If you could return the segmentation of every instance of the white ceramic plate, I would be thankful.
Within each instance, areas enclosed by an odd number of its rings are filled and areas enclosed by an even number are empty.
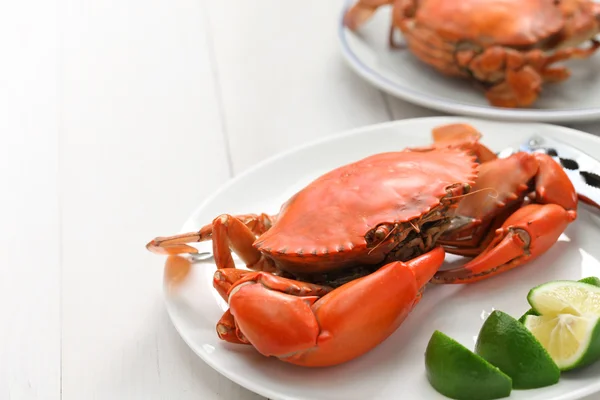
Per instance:
[[[587,60],[569,61],[565,63],[572,71],[572,77],[565,82],[545,85],[541,97],[533,107],[526,109],[509,109],[490,106],[483,93],[463,80],[444,76],[418,60],[407,50],[394,50],[389,48],[388,43],[390,20],[390,8],[386,6],[378,9],[375,15],[357,31],[353,32],[344,27],[341,19],[347,9],[356,0],[347,0],[338,23],[340,44],[344,57],[355,72],[377,87],[397,97],[421,106],[452,114],[504,120],[542,122],[592,121],[600,119],[600,52]]]
[[[166,305],[175,327],[192,350],[213,368],[244,387],[272,399],[419,399],[443,399],[427,383],[424,367],[424,350],[434,330],[439,329],[472,349],[483,321],[492,310],[499,309],[518,317],[529,308],[526,299],[527,291],[535,285],[554,279],[576,279],[591,275],[600,276],[600,219],[582,210],[577,221],[570,226],[551,250],[534,262],[491,279],[470,285],[431,286],[426,290],[424,298],[400,328],[382,344],[366,355],[345,364],[325,369],[311,369],[293,366],[272,358],[265,358],[248,346],[228,344],[218,339],[214,327],[227,306],[212,287],[212,277],[216,267],[212,262],[195,264],[186,278],[176,284],[168,278],[165,283]],[[310,181],[328,170],[375,153],[429,143],[431,127],[454,121],[470,122],[484,133],[484,142],[496,151],[536,133],[541,133],[566,140],[600,158],[600,138],[567,128],[548,125],[473,120],[466,118],[433,117],[399,121],[358,129],[322,140],[267,160],[229,182],[198,208],[182,228],[182,232],[195,231],[221,213],[277,212],[283,201]],[[600,390],[600,363],[579,373],[564,374],[559,384],[544,389],[512,392],[512,399],[545,400],[574,399]],[[195,245],[202,251],[212,251],[210,242]],[[161,235],[176,232],[157,232]]]

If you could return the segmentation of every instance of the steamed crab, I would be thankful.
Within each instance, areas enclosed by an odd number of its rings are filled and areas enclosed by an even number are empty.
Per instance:
[[[359,0],[346,14],[344,22],[351,29],[356,30],[381,6],[392,5],[392,24],[390,34],[390,44],[394,28],[398,28],[402,33],[409,49],[418,59],[446,75],[467,78],[481,86],[485,91],[488,100],[492,105],[504,107],[526,107],[534,103],[540,94],[544,82],[559,82],[569,78],[570,72],[565,66],[554,66],[557,62],[574,58],[589,58],[600,45],[594,38],[600,31],[600,4],[590,0]],[[586,42],[591,43],[588,48],[576,47]]]
[[[375,347],[395,331],[419,301],[427,283],[463,283],[483,279],[531,260],[546,251],[575,217],[576,194],[567,177],[555,161],[544,155],[517,154],[509,159],[497,159],[494,153],[479,143],[479,133],[467,125],[455,124],[436,128],[433,145],[373,155],[333,170],[316,179],[283,204],[278,214],[221,215],[196,232],[156,238],[147,244],[147,249],[160,254],[196,253],[196,249],[187,243],[211,240],[217,269],[213,282],[215,288],[228,303],[229,308],[217,324],[217,334],[225,341],[251,345],[261,354],[302,366],[330,366],[354,359]],[[457,269],[440,271],[445,257],[445,248],[458,254],[479,255]],[[231,250],[240,257],[248,269],[236,269]],[[489,204],[482,197],[489,188],[499,195]]]

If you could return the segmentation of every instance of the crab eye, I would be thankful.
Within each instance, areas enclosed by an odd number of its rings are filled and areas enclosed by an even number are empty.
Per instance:
[[[376,241],[380,241],[384,239],[389,233],[390,230],[388,226],[384,225],[382,225],[377,228],[374,234],[374,240]]]

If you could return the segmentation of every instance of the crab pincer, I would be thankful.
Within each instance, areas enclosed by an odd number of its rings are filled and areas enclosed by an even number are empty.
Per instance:
[[[229,312],[216,327],[221,338],[236,343],[250,343],[264,356],[273,356],[293,364],[316,367],[336,365],[358,357],[382,342],[398,328],[408,315],[420,298],[419,294],[443,263],[445,252],[440,246],[425,254],[406,262],[395,261],[385,265],[373,273],[335,288],[283,278],[264,272],[255,272],[245,275],[229,288],[225,297],[230,307]]]
[[[475,257],[457,269],[439,271],[432,280],[433,283],[469,283],[488,278],[534,260],[552,247],[569,224],[577,218],[577,194],[571,181],[556,161],[546,154],[532,154],[520,152],[504,159],[497,159],[482,165],[478,179],[471,196],[467,196],[458,207],[454,223],[442,236],[439,241],[447,251],[456,254]]]

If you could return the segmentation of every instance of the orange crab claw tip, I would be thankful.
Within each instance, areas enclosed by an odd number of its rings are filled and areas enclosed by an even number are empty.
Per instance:
[[[445,259],[445,250],[441,247],[437,247],[429,252],[406,262],[405,263],[412,271],[417,282],[417,286],[421,288],[427,284],[433,277],[442,265]]]
[[[235,324],[235,320],[230,310],[227,310],[217,324],[216,328],[217,334],[220,339],[231,343],[242,344],[249,344],[244,341],[238,336],[238,332]]]
[[[523,263],[520,258],[524,255],[531,241],[530,235],[526,231],[519,229],[505,236],[505,231],[499,228],[498,233],[499,237],[503,237],[497,245],[492,244],[487,251],[476,257],[462,266],[455,269],[442,271],[435,274],[433,283],[453,283],[457,284],[474,282],[482,280],[513,268]]]

